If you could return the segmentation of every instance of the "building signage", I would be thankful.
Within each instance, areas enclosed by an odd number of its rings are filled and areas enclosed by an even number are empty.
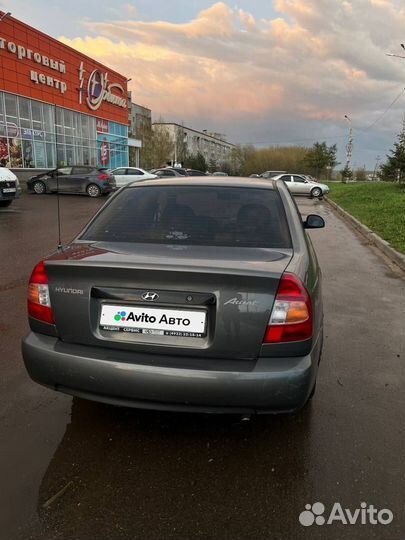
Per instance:
[[[18,60],[27,59],[42,65],[48,67],[61,73],[66,73],[66,66],[64,61],[60,60],[56,61],[38,52],[35,52],[29,49],[0,37],[0,49],[5,49],[9,52],[16,55]]]
[[[127,100],[124,89],[119,83],[109,83],[108,72],[103,72],[98,69],[94,69],[90,74],[87,80],[87,87],[85,87],[85,74],[84,63],[82,60],[79,70],[79,79],[80,83],[79,90],[79,103],[82,104],[84,94],[86,97],[85,102],[92,111],[98,110],[104,101],[123,108],[127,108]]]
[[[0,28],[0,87],[2,91],[61,107],[109,121],[109,129],[112,122],[128,125],[127,93],[127,81],[126,77],[90,58],[76,50],[29,26],[11,16],[7,16],[0,10],[1,23]],[[99,133],[108,133],[101,124]],[[34,133],[32,138],[39,138]],[[27,132],[26,137],[31,138]]]
[[[7,124],[3,123],[5,122],[0,122],[0,135],[5,136],[7,136],[13,138],[18,137],[19,133],[19,129],[17,125],[13,122],[7,122]]]
[[[27,139],[34,139],[32,138],[44,140],[45,136],[45,132],[41,130],[32,129],[26,128],[21,128],[21,134],[22,138]]]
[[[96,131],[100,133],[108,133],[109,131],[109,121],[101,118],[97,118],[96,121]]]
[[[55,60],[16,43],[12,41],[8,41],[4,38],[0,37],[0,49],[6,50],[16,56],[19,61],[26,59],[48,68],[56,71],[61,74],[66,74],[66,66],[63,60]],[[31,69],[30,74],[30,80],[35,83],[42,84],[58,89],[63,94],[66,92],[68,84],[52,76],[46,75]]]
[[[109,162],[110,156],[109,150],[109,146],[108,142],[106,138],[105,137],[101,144],[100,149],[100,162],[102,166],[106,166]]]

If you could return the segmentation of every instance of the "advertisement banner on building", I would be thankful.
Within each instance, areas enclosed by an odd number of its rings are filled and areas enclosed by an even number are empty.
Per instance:
[[[128,125],[128,94],[126,77],[37,30],[11,16],[7,16],[2,21],[0,29],[0,61],[3,68],[0,72],[0,90],[58,106]]]

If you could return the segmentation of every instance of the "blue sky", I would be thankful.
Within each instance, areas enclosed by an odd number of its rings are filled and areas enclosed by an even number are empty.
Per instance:
[[[405,85],[405,60],[386,57],[386,51],[401,53],[399,44],[405,40],[405,6],[402,0],[240,0],[236,2],[208,0],[140,0],[107,2],[92,0],[29,0],[0,0],[1,9],[99,60],[131,78],[130,88],[136,101],[151,108],[155,118],[162,116],[167,121],[183,122],[191,127],[226,133],[230,141],[238,143],[310,145],[317,140],[326,140],[329,144],[338,143],[339,161],[344,162],[348,124],[343,115],[350,115],[355,134],[353,164],[373,169],[377,157],[384,157],[401,128],[405,105],[404,95],[387,109]]]
[[[92,20],[107,21],[113,19],[119,19],[121,14],[126,16],[128,4],[133,6],[138,19],[145,21],[165,20],[177,23],[186,22],[191,19],[200,11],[210,6],[213,2],[205,0],[122,0],[109,1],[91,0],[72,0],[68,2],[61,0],[1,0],[0,7],[3,11],[11,11],[14,16],[55,37],[64,35],[72,38],[83,34],[82,24],[84,20]],[[271,1],[261,0],[241,0],[237,2],[225,2],[230,6],[236,6],[249,11],[257,18],[265,17],[269,18],[275,15]]]

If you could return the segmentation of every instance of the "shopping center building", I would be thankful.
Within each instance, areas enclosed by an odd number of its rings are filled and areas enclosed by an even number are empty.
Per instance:
[[[127,78],[122,75],[7,14],[0,12],[0,164],[16,170],[31,169],[45,169],[68,165],[96,165],[114,168],[128,165],[128,122],[128,101]]]

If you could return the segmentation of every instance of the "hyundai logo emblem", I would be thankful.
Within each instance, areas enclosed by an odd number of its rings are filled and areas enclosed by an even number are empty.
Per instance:
[[[154,301],[158,299],[159,297],[159,295],[157,293],[153,292],[146,292],[141,295],[142,299],[148,301]]]

